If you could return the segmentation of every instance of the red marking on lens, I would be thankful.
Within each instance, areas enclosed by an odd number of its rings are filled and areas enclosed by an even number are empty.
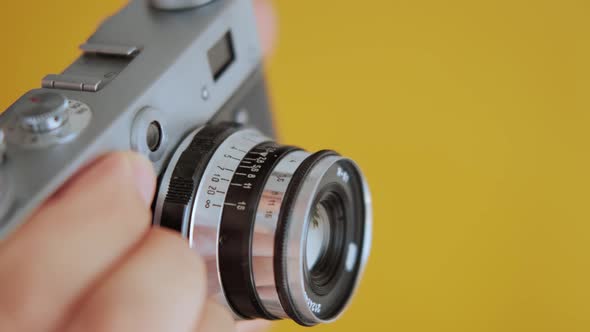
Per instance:
[[[37,97],[31,97],[30,100],[31,102],[35,103],[39,103],[42,101]]]

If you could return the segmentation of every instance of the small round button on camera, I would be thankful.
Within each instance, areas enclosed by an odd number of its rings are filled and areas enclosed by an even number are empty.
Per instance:
[[[68,102],[64,96],[58,93],[52,92],[38,92],[31,95],[23,101],[22,109],[18,114],[21,127],[26,130],[31,132],[38,133],[51,131],[59,128],[67,122],[68,118],[68,114],[67,110]]]
[[[131,148],[135,151],[140,153],[148,157],[153,162],[159,161],[162,157],[167,148],[168,139],[166,129],[166,121],[162,113],[157,109],[149,107],[145,107],[138,112],[133,122],[131,133]]]
[[[150,0],[152,6],[158,9],[165,10],[177,10],[188,9],[198,7],[209,3],[215,0]]]

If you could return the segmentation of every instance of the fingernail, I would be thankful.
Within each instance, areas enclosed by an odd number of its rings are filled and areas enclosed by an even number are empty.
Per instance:
[[[148,159],[141,155],[136,153],[131,153],[129,159],[131,165],[136,186],[142,198],[146,203],[146,204],[151,205],[154,194],[156,182],[155,174],[152,163]]]

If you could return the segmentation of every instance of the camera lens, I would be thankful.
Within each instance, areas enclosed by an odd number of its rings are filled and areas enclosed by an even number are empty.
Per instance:
[[[352,296],[360,278],[370,249],[371,229],[371,205],[368,189],[360,171],[354,162],[331,151],[321,151],[312,154],[295,147],[279,145],[256,130],[241,127],[232,123],[222,123],[203,127],[190,134],[178,147],[161,179],[154,211],[154,223],[181,232],[188,240],[190,246],[204,258],[208,268],[209,294],[231,309],[237,317],[247,319],[261,318],[270,319],[290,318],[302,325],[309,326],[334,320],[343,312]]]

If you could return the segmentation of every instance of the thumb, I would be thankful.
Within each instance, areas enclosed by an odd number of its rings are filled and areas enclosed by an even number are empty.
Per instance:
[[[107,155],[92,163],[67,182],[61,190],[44,204],[32,218],[0,245],[0,331],[42,331],[59,323],[79,299],[111,266],[139,242],[149,229],[151,219],[150,204],[155,186],[155,176],[149,161],[137,154],[120,152]]]

